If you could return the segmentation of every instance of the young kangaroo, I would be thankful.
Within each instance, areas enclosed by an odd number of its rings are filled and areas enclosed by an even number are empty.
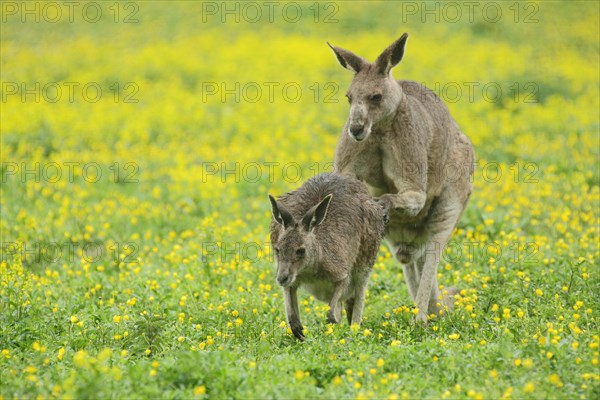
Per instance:
[[[379,55],[375,62],[371,63],[349,51],[329,45],[341,65],[355,74],[347,93],[350,104],[350,113],[336,147],[334,165],[335,172],[352,176],[367,183],[371,192],[389,213],[390,221],[384,235],[395,257],[402,265],[408,289],[419,310],[418,318],[424,322],[431,313],[438,315],[444,307],[453,308],[455,289],[449,289],[441,294],[438,287],[436,272],[443,250],[467,203],[471,192],[474,155],[471,141],[462,133],[443,102],[433,92],[417,82],[403,80],[395,81],[390,71],[403,57],[408,34],[405,33]]]
[[[271,242],[276,254],[277,266],[277,281],[283,288],[287,320],[295,337],[304,340],[303,329],[299,316],[297,289],[302,285],[319,300],[329,303],[328,322],[339,323],[341,318],[341,301],[345,302],[345,307],[349,324],[361,324],[367,283],[384,233],[384,209],[373,200],[366,186],[354,178],[326,172],[311,178],[295,191],[282,195],[278,201],[269,195],[272,207]]]

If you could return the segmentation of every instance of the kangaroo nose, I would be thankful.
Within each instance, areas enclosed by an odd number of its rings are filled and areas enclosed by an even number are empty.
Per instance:
[[[350,131],[352,135],[356,136],[360,136],[363,133],[364,129],[364,125],[351,125],[350,127]]]
[[[281,276],[277,276],[277,282],[278,282],[280,286],[285,286],[286,283],[288,283],[290,276],[288,275],[283,276],[279,275]]]

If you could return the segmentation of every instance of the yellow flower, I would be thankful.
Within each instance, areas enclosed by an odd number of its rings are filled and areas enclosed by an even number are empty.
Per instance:
[[[535,385],[531,382],[527,382],[524,387],[523,390],[523,392],[528,394],[534,392],[535,388]]]
[[[504,392],[502,396],[502,399],[510,399],[511,397],[512,391],[513,393],[513,389],[512,387],[508,387]],[[481,393],[477,398],[483,399],[482,398]]]
[[[380,358],[378,359],[376,364],[378,368],[384,367],[382,366],[386,363],[385,362],[382,358]]]
[[[201,386],[198,386],[193,389],[193,393],[195,396],[199,396],[207,394],[206,393],[206,387],[203,385],[199,385]]]
[[[86,368],[90,363],[89,357],[87,352],[83,350],[80,350],[75,353],[73,357],[73,364],[77,367],[82,368]]]
[[[538,340],[538,343],[543,346],[544,345],[546,344],[546,338],[544,336],[540,336]]]
[[[29,366],[25,368],[25,372],[31,374],[32,374],[36,372],[37,372],[37,368],[33,366]]]
[[[97,356],[97,360],[101,363],[107,361],[112,355],[112,349],[108,348],[105,348],[99,352]]]
[[[79,321],[77,316],[76,315],[72,315],[70,318],[70,322],[73,323],[77,323]]]
[[[557,374],[551,374],[548,379],[551,384],[558,387],[562,387],[564,385],[559,375]]]
[[[342,384],[342,380],[340,376],[335,376],[332,380],[332,384],[337,386]]]

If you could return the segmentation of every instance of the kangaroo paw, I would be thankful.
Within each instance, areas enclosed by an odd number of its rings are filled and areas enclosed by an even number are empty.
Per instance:
[[[339,322],[336,318],[332,310],[330,310],[327,315],[327,323],[336,324],[340,323]]]
[[[290,327],[294,336],[299,340],[302,341],[304,341],[305,337],[303,331],[304,327],[300,324],[294,324],[290,326]]]

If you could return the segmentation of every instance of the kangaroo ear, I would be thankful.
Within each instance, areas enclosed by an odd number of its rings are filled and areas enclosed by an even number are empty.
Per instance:
[[[337,59],[341,66],[357,74],[366,64],[367,66],[367,61],[351,52],[334,46],[327,42],[328,46],[332,49]]]
[[[294,224],[294,220],[290,213],[278,204],[273,196],[269,195],[269,199],[271,203],[272,209],[273,218],[280,224],[284,227],[284,229]]]
[[[317,226],[322,223],[326,216],[330,202],[332,198],[332,194],[329,194],[318,204],[310,209],[304,216],[302,220],[302,223],[306,231],[309,232],[313,230]]]
[[[406,44],[408,37],[408,33],[404,33],[402,36],[382,52],[375,62],[375,66],[380,73],[387,75],[393,67],[397,65],[401,61],[403,57]]]

